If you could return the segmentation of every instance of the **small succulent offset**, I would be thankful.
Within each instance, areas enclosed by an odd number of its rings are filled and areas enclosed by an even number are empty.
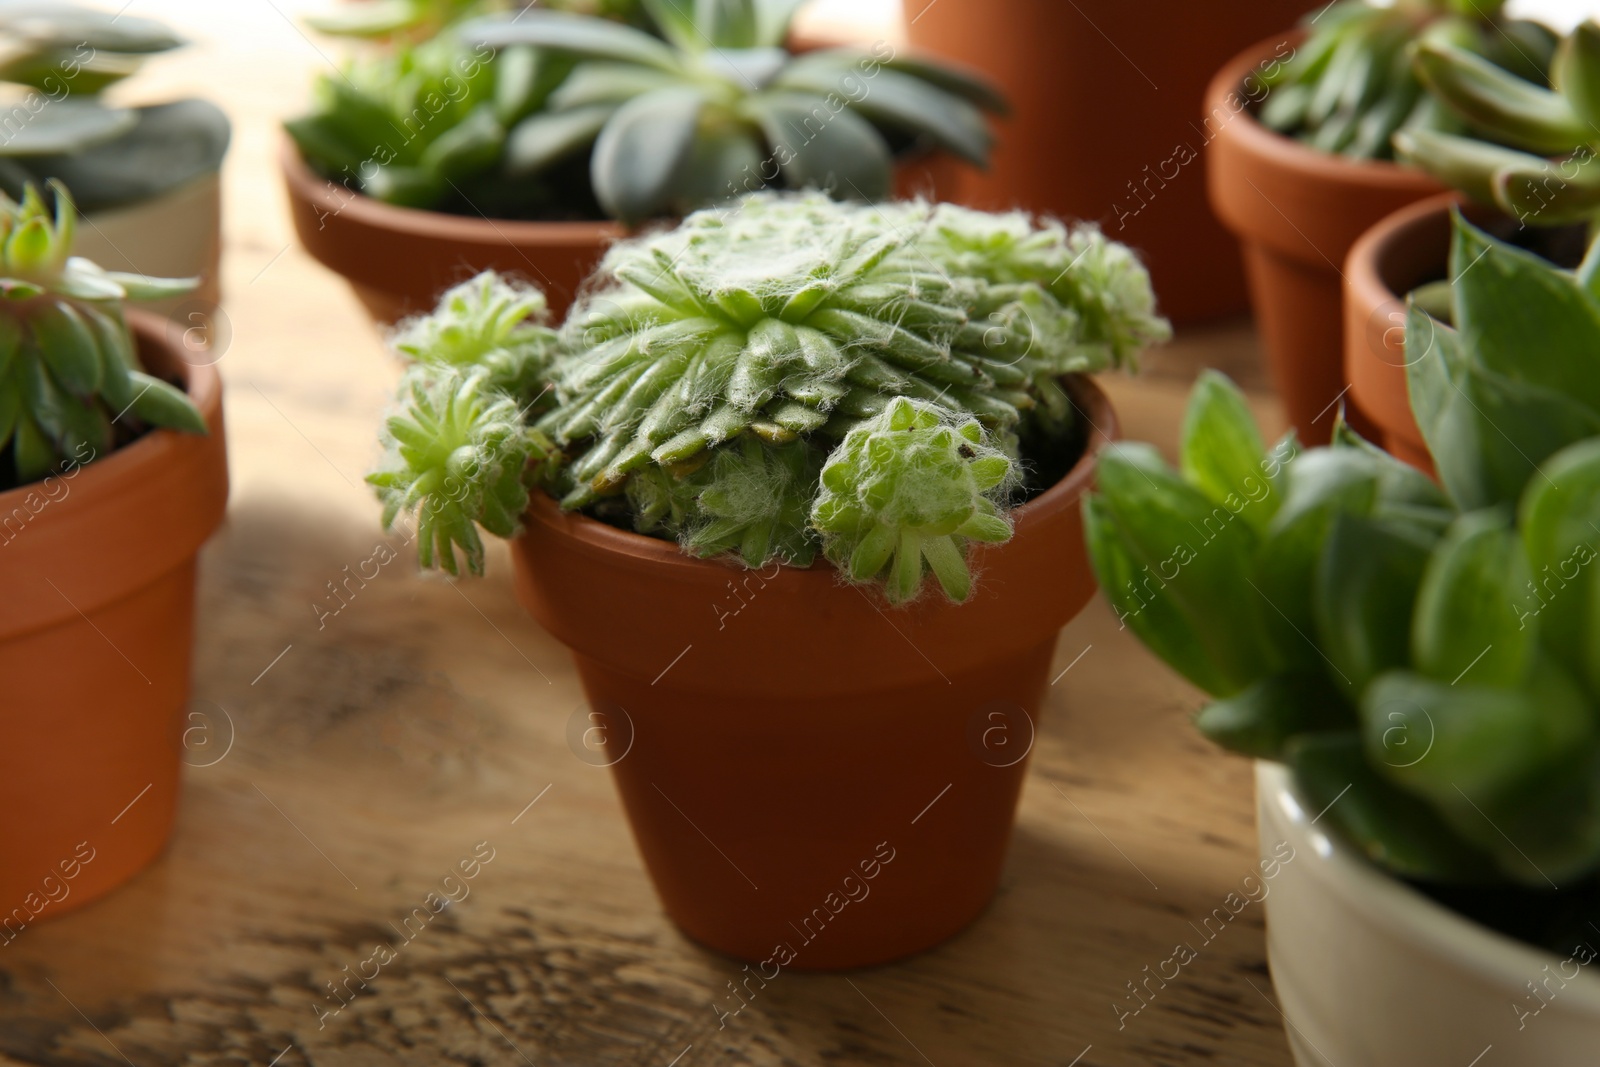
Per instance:
[[[1442,42],[1419,48],[1415,63],[1431,94],[1460,117],[1464,130],[1459,134],[1417,131],[1395,138],[1401,157],[1484,204],[1497,206],[1526,226],[1557,226],[1593,221],[1600,213],[1600,166],[1596,166],[1600,132],[1600,25],[1592,21],[1579,25],[1556,49],[1551,69],[1551,85],[1529,81]]]
[[[20,203],[0,194],[0,455],[9,454],[0,483],[18,485],[37,480],[64,461],[88,462],[149,428],[161,426],[205,434],[205,422],[182,391],[143,371],[121,309],[124,299],[158,299],[188,292],[194,279],[171,280],[104,271],[90,261],[70,255],[77,215],[66,187],[53,182],[54,212],[29,185]]]
[[[416,358],[401,392],[406,410],[390,422],[391,458],[374,480],[394,515],[413,507],[464,552],[470,570],[483,566],[473,519],[499,535],[511,532],[531,490],[553,493],[565,507],[673,540],[697,556],[737,553],[748,566],[810,564],[820,549],[853,581],[882,579],[892,601],[912,599],[930,572],[953,600],[970,594],[965,547],[1010,537],[1004,512],[1036,450],[1087,436],[1061,377],[1129,363],[1138,348],[1168,337],[1140,263],[1092,229],[915,202],[875,206],[839,203],[821,195],[753,194],[726,211],[701,211],[673,231],[618,244],[558,334],[524,323],[530,354],[515,381],[490,369],[505,359],[503,341],[476,359],[441,356],[452,345],[418,338],[476,335],[488,308],[450,295],[436,315],[408,329],[400,343]],[[456,424],[439,416],[446,393],[476,421]],[[467,285],[471,292],[515,292],[487,275]],[[525,431],[514,444],[502,431],[506,412],[516,412]],[[431,558],[454,571],[454,555],[434,544]],[[487,494],[498,508],[486,521],[474,510]],[[518,498],[506,473],[516,462],[523,474]]]
[[[1431,883],[1512,883],[1542,890],[1600,872],[1600,623],[1600,311],[1594,283],[1489,237],[1457,218],[1452,263],[1453,328],[1412,306],[1407,338],[1412,406],[1439,469],[1440,486],[1341,428],[1332,447],[1298,454],[1291,438],[1267,451],[1239,395],[1219,377],[1207,376],[1191,399],[1177,473],[1146,448],[1118,445],[1101,454],[1098,493],[1084,502],[1091,556],[1105,592],[1126,624],[1160,656],[1215,699],[1196,719],[1201,732],[1237,752],[1288,762],[1308,800],[1379,864],[1401,876]]]
[[[186,43],[157,21],[58,2],[39,0],[0,0],[0,80],[28,88],[27,95],[0,108],[0,189],[19,199],[26,185],[55,178],[69,186],[80,210],[92,212],[154,198],[220,166],[231,132],[227,118],[214,104],[194,99],[130,108],[109,105],[99,97],[104,90],[138,71],[146,57],[179,47]]]
[[[1307,37],[1289,60],[1262,74],[1270,92],[1259,113],[1263,123],[1323,151],[1360,159],[1394,159],[1391,137],[1398,132],[1423,131],[1460,132],[1464,121],[1426,91],[1412,56],[1419,50],[1447,48],[1544,84],[1556,36],[1538,23],[1501,18],[1502,0],[1401,0],[1381,8],[1365,0],[1342,0],[1306,16]]]
[[[579,60],[544,106],[513,129],[507,143],[507,171],[528,177],[587,152],[594,192],[607,213],[628,223],[678,213],[770,185],[781,188],[821,187],[842,198],[881,199],[890,194],[893,151],[919,141],[984,166],[993,140],[983,110],[1001,111],[1005,105],[989,85],[950,67],[895,57],[893,49],[828,49],[795,57],[784,48],[793,15],[804,0],[731,0],[715,3],[641,0],[665,39],[607,21],[536,9],[464,25],[463,36],[500,48],[530,46]]]

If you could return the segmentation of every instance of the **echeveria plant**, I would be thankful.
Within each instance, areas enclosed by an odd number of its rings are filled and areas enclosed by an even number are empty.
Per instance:
[[[1461,134],[1415,131],[1397,136],[1396,145],[1403,159],[1424,169],[1482,203],[1498,206],[1524,225],[1553,226],[1592,221],[1600,212],[1600,169],[1595,166],[1600,133],[1600,26],[1591,21],[1581,25],[1559,44],[1551,69],[1553,85],[1528,81],[1447,43],[1430,43],[1417,51],[1416,66],[1433,96],[1458,115],[1465,129]]]
[[[822,187],[841,198],[880,199],[890,191],[892,156],[914,148],[944,148],[976,163],[986,162],[991,138],[983,112],[1003,105],[988,85],[952,69],[878,50],[830,49],[796,57],[783,48],[798,0],[752,0],[691,4],[670,0],[542,5],[441,0],[353,4],[346,30],[394,35],[393,47],[318,81],[316,109],[286,125],[306,159],[324,175],[381,200],[409,206],[513,218],[617,218],[630,222],[687,212],[762,188]]]
[[[68,3],[39,0],[0,0],[0,80],[28,88],[27,94],[0,107],[0,187],[17,199],[29,181],[37,184],[53,178],[66,183],[80,209],[89,212],[147,200],[218,168],[231,138],[228,120],[215,105],[195,99],[129,108],[106,103],[99,94],[137,71],[148,56],[177,48],[185,42],[160,23],[121,12],[110,13]]]
[[[124,299],[155,299],[189,292],[195,280],[171,280],[104,271],[90,261],[70,255],[77,212],[64,186],[53,184],[54,212],[30,185],[19,204],[0,193],[0,451],[10,459],[0,470],[0,487],[36,481],[65,461],[88,462],[155,425],[206,433],[205,422],[182,391],[144,372],[122,313]]]
[[[1600,871],[1600,579],[1600,451],[1600,296],[1589,281],[1488,237],[1457,218],[1452,262],[1454,328],[1413,306],[1406,341],[1413,409],[1439,469],[1440,486],[1341,428],[1332,447],[1297,454],[1291,438],[1267,451],[1237,393],[1215,376],[1197,387],[1185,422],[1179,473],[1144,446],[1114,446],[1100,457],[1099,492],[1084,503],[1091,553],[1105,592],[1128,628],[1215,700],[1197,719],[1203,733],[1238,752],[1289,763],[1305,796],[1376,862],[1403,876],[1430,882],[1510,882],[1546,890]]]
[[[642,0],[665,39],[602,20],[537,9],[472,23],[462,34],[497,47],[531,46],[580,60],[539,112],[522,121],[508,137],[506,167],[514,175],[535,175],[575,155],[588,156],[594,192],[609,215],[632,222],[664,214],[676,214],[769,185],[780,188],[821,187],[842,198],[881,199],[891,191],[894,148],[915,142],[946,150],[980,166],[986,163],[992,139],[983,110],[1004,106],[991,87],[950,67],[897,58],[886,44],[873,51],[839,48],[795,56],[784,49],[791,19],[803,0],[735,0],[725,3],[680,4],[675,0]]]
[[[1262,73],[1270,90],[1259,116],[1265,124],[1323,151],[1364,159],[1393,159],[1392,135],[1399,131],[1460,131],[1463,121],[1425,91],[1412,60],[1414,50],[1438,45],[1483,58],[1479,62],[1500,65],[1523,77],[1543,81],[1555,42],[1553,33],[1536,23],[1501,18],[1502,0],[1400,0],[1382,8],[1364,0],[1343,0],[1316,9],[1306,17],[1307,37],[1290,59]]]
[[[1093,229],[917,202],[873,207],[808,196],[756,194],[724,211],[701,211],[673,231],[618,244],[558,334],[536,323],[536,295],[485,275],[448,294],[438,312],[403,331],[400,347],[415,359],[402,386],[402,410],[389,421],[390,459],[372,479],[386,502],[388,519],[413,508],[428,532],[422,558],[456,572],[456,548],[477,572],[483,557],[474,523],[502,536],[512,533],[532,490],[554,493],[563,505],[680,542],[693,555],[735,552],[751,567],[775,560],[804,567],[822,550],[854,581],[885,578],[891,599],[912,598],[929,570],[954,600],[969,594],[965,545],[1010,537],[1005,511],[1025,465],[1083,444],[1086,434],[1061,377],[1127,363],[1140,347],[1169,336],[1137,258]]]

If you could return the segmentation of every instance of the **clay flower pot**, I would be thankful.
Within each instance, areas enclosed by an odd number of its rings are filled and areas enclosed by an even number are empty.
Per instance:
[[[1483,224],[1494,211],[1466,203],[1458,193],[1446,193],[1396,211],[1370,229],[1352,248],[1345,263],[1345,369],[1355,401],[1375,425],[1380,442],[1390,453],[1431,474],[1432,460],[1410,408],[1407,378],[1408,358],[1405,343],[1406,297],[1417,286],[1447,278],[1451,231],[1451,208],[1459,204],[1473,221]]]
[[[532,222],[476,218],[393,206],[351,191],[312,172],[287,137],[280,156],[295,231],[306,250],[323,265],[344,276],[374,319],[382,325],[432,309],[443,290],[488,268],[533,282],[546,293],[554,319],[558,322],[609,244],[628,232],[617,223],[593,221]]]
[[[987,172],[965,171],[954,181],[953,198],[976,207],[999,210],[1023,207],[1068,218],[1099,219],[1109,236],[1138,248],[1148,264],[1165,313],[1180,322],[1240,311],[1246,306],[1244,280],[1234,246],[1205,203],[1206,131],[1194,123],[1194,107],[1219,62],[1273,29],[1288,24],[1305,10],[1305,0],[1253,0],[1209,6],[1201,19],[1173,4],[1128,3],[1124,0],[1079,0],[1074,6],[1048,0],[913,0],[905,6],[911,44],[983,72],[1010,98],[1014,113],[998,124],[999,144]]]
[[[1593,969],[1594,947],[1564,959],[1473,923],[1375,867],[1318,821],[1318,811],[1297,794],[1290,775],[1279,764],[1257,763],[1257,793],[1262,875],[1252,896],[1265,906],[1269,963],[1296,1063],[1301,1067],[1354,1064],[1377,1067],[1503,1062],[1548,1067],[1586,1067],[1594,1062],[1594,1042],[1600,1031],[1600,988],[1583,971]]]
[[[1016,511],[1013,540],[974,552],[976,590],[967,604],[953,605],[933,591],[906,608],[888,608],[875,593],[845,585],[832,567],[751,569],[685,557],[676,545],[561,512],[553,500],[538,495],[513,546],[518,596],[538,621],[572,650],[588,699],[568,728],[573,743],[599,735],[644,861],[667,913],[688,935],[710,947],[751,963],[770,981],[774,969],[838,969],[886,962],[935,946],[975,920],[996,889],[1059,629],[1085,605],[1095,588],[1084,545],[1079,502],[1095,471],[1092,448],[1060,483]],[[1110,404],[1091,382],[1071,385],[1102,443],[1118,431]]]
[[[1367,229],[1399,208],[1443,191],[1443,186],[1424,173],[1387,162],[1357,161],[1317,151],[1265,128],[1251,115],[1246,79],[1277,55],[1283,38],[1270,38],[1237,56],[1215,76],[1206,94],[1207,126],[1216,132],[1210,148],[1209,190],[1213,207],[1242,244],[1253,309],[1270,371],[1292,423],[1306,444],[1324,444],[1331,438],[1336,402],[1344,393],[1341,268],[1351,247]],[[1364,430],[1357,415],[1350,420]]]
[[[183,380],[211,430],[205,437],[161,429],[85,466],[70,464],[44,480],[0,494],[0,676],[6,679],[0,722],[0,946],[22,935],[33,922],[79,907],[114,889],[155,859],[167,840],[177,806],[184,707],[189,697],[197,551],[223,517],[228,488],[220,380],[214,368],[184,364],[176,325],[130,311],[142,358],[151,373]]]

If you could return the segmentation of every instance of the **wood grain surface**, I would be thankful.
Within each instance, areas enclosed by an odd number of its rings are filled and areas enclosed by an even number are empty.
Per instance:
[[[277,118],[297,107],[320,55],[284,32],[273,47],[243,39],[214,42],[151,72],[145,93],[200,88],[227,106],[239,131],[227,169],[226,323],[214,327],[226,383],[233,491],[227,523],[204,553],[186,789],[175,835],[163,859],[120,892],[79,912],[32,927],[0,953],[0,1067],[499,1065],[655,1067],[877,1065],[1096,1067],[1217,1063],[1282,1067],[1290,1062],[1265,962],[1260,910],[1252,905],[1208,944],[1195,928],[1255,867],[1250,766],[1212,751],[1187,725],[1198,695],[1137,646],[1098,600],[1064,632],[1000,893],[989,911],[949,944],[898,965],[839,975],[784,974],[720,1026],[740,965],[696,947],[661,915],[607,775],[568,749],[567,722],[584,701],[567,654],[514,604],[504,546],[494,546],[486,580],[455,584],[419,575],[405,549],[334,615],[328,587],[388,544],[361,476],[377,458],[374,431],[398,372],[346,288],[293,246],[273,163]],[[1206,362],[1258,380],[1252,337],[1237,324],[1194,333],[1152,360],[1148,377],[1107,382],[1130,435],[1172,446],[1187,380]],[[1142,983],[1184,941],[1199,955],[1164,987]],[[459,862],[477,856],[474,878],[443,883]]]

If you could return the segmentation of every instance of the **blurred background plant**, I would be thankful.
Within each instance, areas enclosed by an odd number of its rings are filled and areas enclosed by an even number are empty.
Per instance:
[[[0,79],[23,90],[0,104],[0,188],[18,199],[28,183],[56,179],[68,186],[80,210],[91,213],[150,200],[217,169],[230,141],[230,124],[220,108],[196,98],[125,109],[105,101],[102,93],[138,71],[146,57],[175,49],[186,42],[155,20],[46,0],[5,0],[0,3]]]
[[[205,421],[182,390],[144,371],[123,314],[124,300],[158,299],[190,291],[195,279],[163,279],[105,271],[88,260],[71,255],[78,216],[69,193],[59,182],[52,182],[53,210],[30,184],[19,203],[0,193],[0,490],[33,482],[68,464],[80,465],[98,459],[156,426],[205,434]]]
[[[985,83],[950,68],[894,55],[892,49],[828,48],[796,57],[784,49],[799,0],[749,0],[682,7],[667,0],[554,4],[535,8],[480,0],[398,0],[351,6],[350,16],[319,22],[337,31],[384,38],[385,48],[318,80],[314,111],[286,125],[304,156],[321,174],[381,200],[407,206],[510,218],[618,218],[629,223],[678,214],[764,187],[825,187],[835,196],[880,199],[890,194],[894,158],[939,149],[982,165],[992,142],[984,112],[999,112],[1004,104]]]
[[[1406,131],[1395,137],[1402,159],[1426,170],[1480,203],[1496,206],[1523,226],[1550,227],[1584,224],[1591,228],[1600,208],[1600,169],[1596,156],[1600,136],[1600,24],[1588,20],[1564,37],[1554,55],[1551,85],[1528,81],[1447,42],[1430,42],[1417,49],[1416,68],[1434,98],[1458,117],[1463,132]]]
[[[1269,91],[1258,113],[1262,123],[1322,151],[1360,159],[1394,159],[1391,137],[1398,132],[1421,131],[1461,132],[1468,127],[1462,117],[1424,89],[1424,73],[1412,60],[1417,51],[1437,47],[1480,58],[1539,85],[1545,85],[1557,35],[1537,22],[1503,18],[1503,0],[1399,0],[1382,8],[1364,0],[1343,0],[1311,12],[1305,21],[1306,37],[1291,58],[1260,75]]]
[[[1151,649],[1215,699],[1196,718],[1202,733],[1236,752],[1288,762],[1306,799],[1383,868],[1430,885],[1514,885],[1538,891],[1581,885],[1600,868],[1600,566],[1600,442],[1600,293],[1592,279],[1572,274],[1479,231],[1457,217],[1452,258],[1454,328],[1413,304],[1406,340],[1413,409],[1438,466],[1440,485],[1341,429],[1332,447],[1298,453],[1291,438],[1267,450],[1238,392],[1211,374],[1195,388],[1183,429],[1180,470],[1173,471],[1146,445],[1113,446],[1101,458],[1098,492],[1084,504],[1091,552],[1102,587],[1121,618]],[[1503,919],[1553,947],[1565,946],[1567,909],[1545,904]]]
[[[891,600],[911,599],[931,572],[953,600],[970,592],[965,546],[1010,537],[1004,507],[1054,484],[1084,452],[1089,432],[1061,378],[1130,363],[1138,349],[1169,337],[1139,260],[1096,230],[920,202],[851,206],[816,194],[784,195],[754,194],[727,211],[703,210],[673,231],[618,244],[558,335],[507,310],[539,305],[527,292],[485,275],[451,293],[433,316],[405,330],[403,348],[415,359],[401,388],[401,410],[388,422],[389,459],[370,479],[385,502],[387,520],[412,509],[434,535],[422,558],[455,573],[459,548],[470,570],[481,573],[483,552],[473,524],[508,537],[527,505],[530,488],[608,522],[678,541],[695,556],[736,552],[747,566],[810,563],[820,548],[854,581],[885,579]],[[508,359],[504,331],[514,326],[529,338],[526,355]]]

